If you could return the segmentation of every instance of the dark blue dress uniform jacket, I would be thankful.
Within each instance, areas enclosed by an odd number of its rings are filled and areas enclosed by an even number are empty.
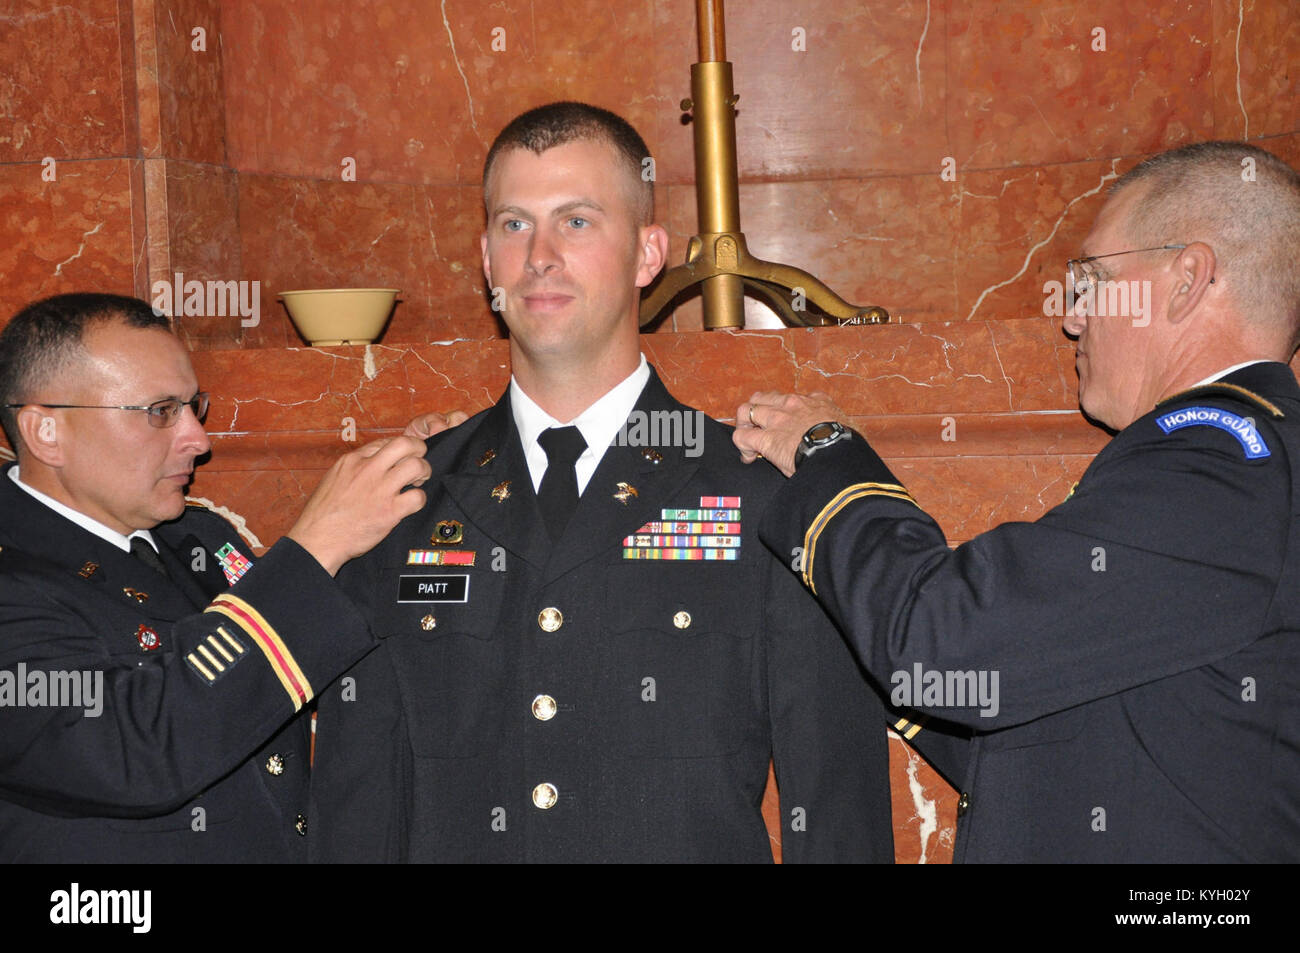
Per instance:
[[[290,539],[280,540],[233,586],[228,583],[215,552],[229,542],[247,557],[250,550],[222,517],[192,506],[178,519],[153,529],[168,578],[33,499],[0,471],[0,673],[75,672],[102,678],[102,713],[90,718],[83,707],[18,706],[0,690],[0,862],[284,862],[304,859],[308,779],[308,727],[304,708],[314,693],[374,644],[356,610],[315,560]]]
[[[562,538],[552,545],[543,524],[506,395],[495,407],[429,441],[428,505],[341,574],[367,609],[380,648],[321,695],[310,849],[316,859],[496,862],[771,862],[770,842],[759,809],[772,757],[780,789],[784,858],[789,861],[893,861],[883,703],[863,679],[843,639],[786,567],[768,554],[756,537],[757,522],[781,482],[773,470],[740,464],[729,429],[705,417],[702,456],[687,456],[685,447],[609,447]],[[699,509],[703,497],[740,497],[741,544],[737,561],[667,561],[624,558],[624,539],[669,509]],[[468,576],[467,601],[399,601],[400,576]],[[474,566],[407,565],[412,550],[473,551]],[[687,412],[652,374],[636,409]],[[456,522],[464,536],[455,546],[431,544],[438,523]],[[446,592],[459,599],[461,582],[451,579]]]
[[[1212,862],[1300,861],[1300,389],[1287,365],[1265,362],[1169,399],[1122,431],[1098,454],[1069,498],[1034,523],[1008,523],[950,551],[937,525],[915,505],[876,454],[859,438],[813,456],[779,495],[761,532],[777,552],[801,542],[807,549],[806,579],[848,634],[861,660],[886,685],[900,672],[999,672],[999,705],[993,718],[951,696],[922,707],[976,730],[961,790],[957,861]]]

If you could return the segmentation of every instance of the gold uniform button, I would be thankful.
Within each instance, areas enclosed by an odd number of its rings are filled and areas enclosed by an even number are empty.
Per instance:
[[[306,816],[302,814],[297,814],[295,822],[295,829],[300,836],[306,836],[307,832],[307,820]]]
[[[533,788],[532,793],[532,800],[535,806],[542,810],[548,810],[554,806],[558,799],[558,791],[555,786],[544,781]]]
[[[687,629],[691,624],[692,618],[688,611],[678,611],[673,617],[674,626],[680,629]]]
[[[542,609],[538,616],[538,624],[543,631],[550,633],[557,631],[563,624],[563,616],[559,609],[554,607],[549,607]]]
[[[546,694],[540,694],[532,701],[531,708],[532,713],[537,720],[545,722],[551,720],[557,712],[557,704],[554,698]]]
[[[420,620],[420,626],[423,631],[431,631],[437,627],[436,618],[431,614],[427,614]]]
[[[279,776],[283,774],[284,770],[284,761],[281,755],[277,754],[272,754],[267,760],[265,766],[267,772],[274,776]]]
[[[964,815],[968,810],[970,806],[970,798],[968,793],[964,792],[960,796],[957,805],[957,816],[960,817]]]

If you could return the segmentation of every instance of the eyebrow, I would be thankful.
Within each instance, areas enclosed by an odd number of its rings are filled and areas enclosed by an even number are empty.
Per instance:
[[[565,203],[552,210],[551,215],[556,216],[562,216],[579,209],[590,209],[602,213],[606,210],[598,203],[593,200],[585,198],[580,198]],[[526,210],[517,206],[507,205],[496,208],[492,215],[494,219],[504,214],[509,214],[531,220],[533,216]]]

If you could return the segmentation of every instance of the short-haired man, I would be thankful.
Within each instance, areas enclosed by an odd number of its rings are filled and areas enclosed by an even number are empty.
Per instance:
[[[563,102],[522,114],[499,135],[485,163],[484,270],[510,332],[512,384],[496,406],[429,441],[430,502],[342,575],[366,607],[381,648],[322,695],[313,794],[320,860],[397,859],[416,861],[771,861],[771,849],[759,808],[771,758],[775,759],[785,860],[892,861],[883,706],[858,671],[841,637],[788,573],[757,541],[755,525],[781,481],[775,474],[741,466],[726,428],[674,400],[639,353],[638,295],[665,263],[667,234],[652,222],[652,183],[641,175],[647,147],[628,124],[610,112]],[[682,439],[654,439],[666,427]]]
[[[364,551],[424,501],[421,490],[401,491],[429,475],[420,441],[405,437],[369,445],[342,458],[327,474],[292,530],[257,562],[230,524],[203,508],[187,507],[184,495],[196,458],[210,450],[201,422],[208,400],[167,320],[138,299],[102,294],[67,294],[37,302],[20,311],[0,332],[0,420],[19,461],[0,474],[0,861],[232,862],[301,860],[306,855],[308,762],[307,706],[315,692],[374,645],[363,620],[332,578],[343,562]]]
[[[1300,387],[1288,366],[1300,325],[1300,177],[1276,156],[1242,142],[1193,145],[1151,158],[1119,179],[1069,271],[1078,303],[1064,325],[1076,344],[1082,410],[1119,433],[1096,457],[1070,497],[1035,523],[1008,523],[949,552],[942,534],[838,409],[826,399],[759,393],[741,407],[736,442],[750,461],[759,452],[792,477],[760,529],[776,552],[805,546],[804,580],[848,633],[862,662],[880,680],[915,671],[999,676],[998,711],[992,718],[949,697],[928,707],[977,731],[959,805],[957,861],[1123,862],[1294,861],[1300,859]],[[1103,314],[1092,306],[1113,282],[1147,282],[1145,313]]]

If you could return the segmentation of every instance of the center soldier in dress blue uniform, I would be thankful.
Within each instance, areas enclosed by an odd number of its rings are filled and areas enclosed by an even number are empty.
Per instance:
[[[428,472],[417,441],[401,438],[350,452],[328,473],[289,534],[258,560],[232,526],[216,514],[184,503],[195,460],[210,448],[201,423],[207,405],[183,345],[145,301],[106,294],[70,294],[39,301],[19,312],[0,335],[0,415],[20,463],[0,470],[0,862],[287,862],[305,859],[309,737],[306,708],[317,691],[374,645],[363,620],[331,577],[345,561],[377,541],[423,498],[398,491]]]
[[[804,547],[803,579],[843,625],[864,664],[885,683],[911,682],[914,703],[977,730],[960,797],[956,861],[1293,862],[1300,860],[1300,388],[1286,362],[1296,349],[1300,312],[1300,177],[1275,156],[1243,143],[1205,143],[1156,156],[1120,178],[1069,272],[1079,302],[1064,324],[1077,341],[1080,402],[1085,413],[1120,432],[1093,460],[1071,497],[1034,523],[1007,523],[951,551],[937,526],[830,401],[760,392],[740,408],[736,442],[750,458],[760,452],[789,475],[799,465],[763,524],[762,537],[777,553]],[[958,687],[960,673],[1000,677],[994,707],[967,707],[939,687]],[[1149,282],[1144,313],[1106,314],[1099,305],[1114,282]]]
[[[781,481],[777,474],[741,465],[726,428],[675,401],[639,353],[638,296],[664,263],[668,237],[652,220],[653,186],[639,175],[647,149],[633,129],[613,114],[578,104],[555,104],[523,114],[500,134],[485,163],[484,269],[509,328],[513,379],[497,405],[429,442],[429,503],[368,556],[347,566],[341,576],[365,607],[381,648],[322,694],[313,789],[313,858],[324,860],[555,862],[654,861],[771,862],[771,848],[760,810],[770,759],[776,760],[784,860],[893,862],[884,710],[835,629],[788,571],[761,547],[755,528]]]

